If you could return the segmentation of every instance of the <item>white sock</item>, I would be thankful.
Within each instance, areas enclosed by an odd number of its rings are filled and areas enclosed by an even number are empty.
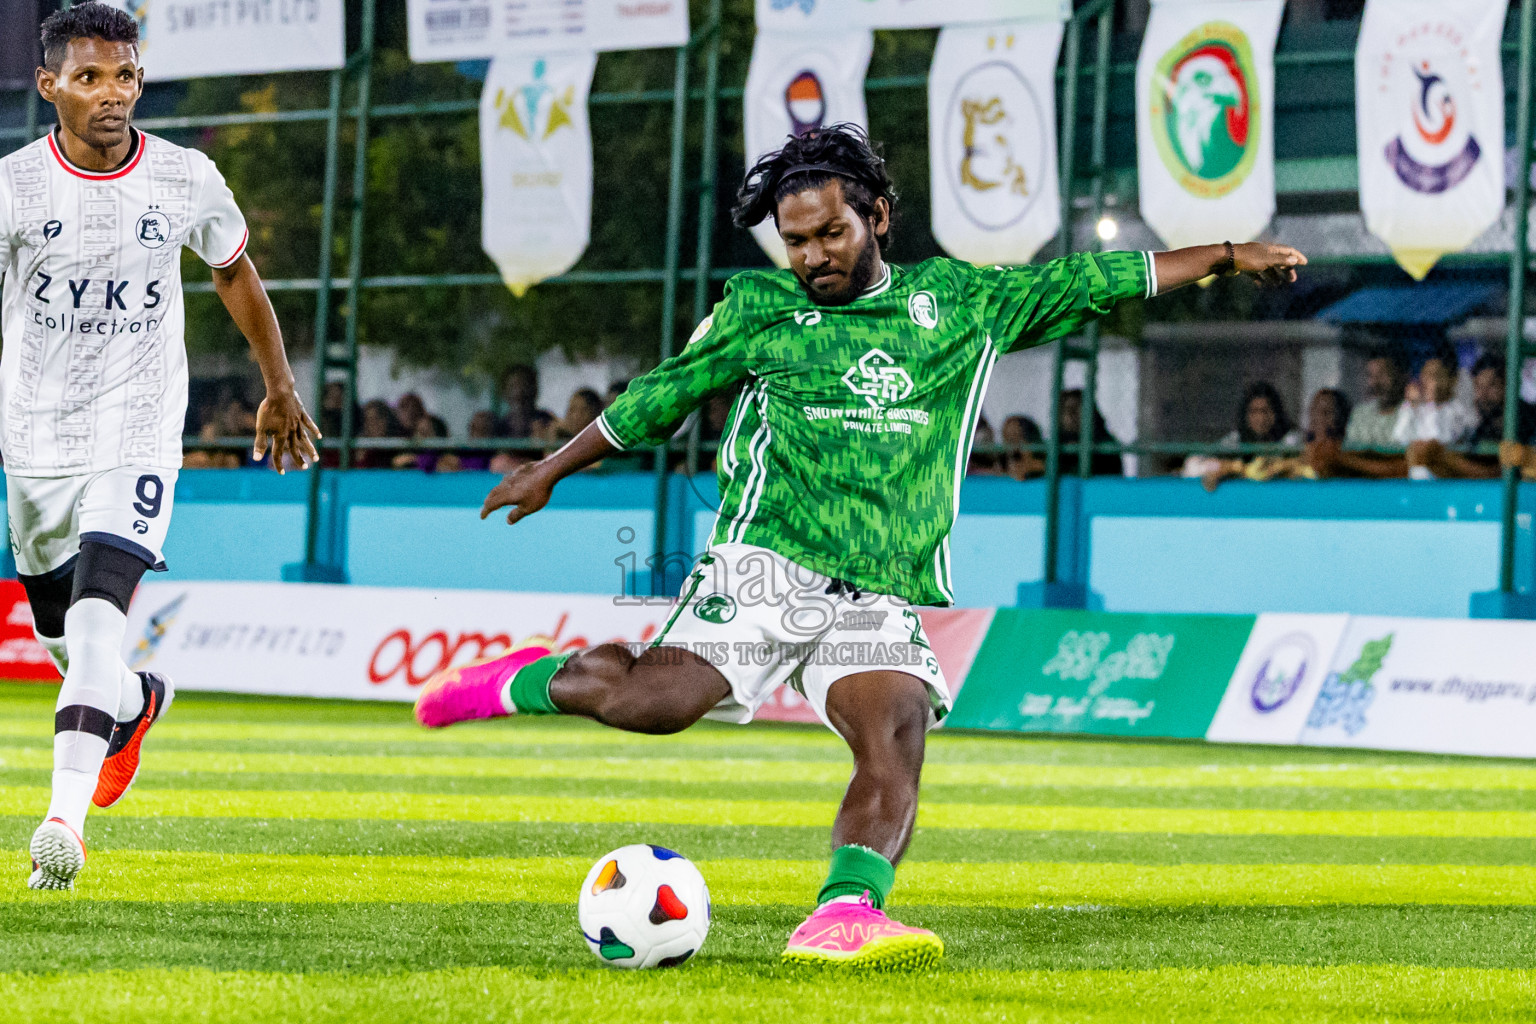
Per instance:
[[[120,653],[126,630],[126,617],[109,601],[88,597],[74,604],[65,615],[65,627],[68,667],[56,707],[58,711],[79,707],[99,711],[115,719],[122,700],[124,669]],[[108,746],[107,738],[91,732],[68,729],[55,734],[53,791],[47,817],[59,817],[82,835],[86,816]]]
[[[143,684],[139,675],[120,663],[122,672],[121,694],[117,711],[115,717],[118,722],[127,722],[135,718],[144,710],[145,704]]]
[[[67,674],[69,660],[65,639],[61,637],[57,638],[47,637],[34,629],[34,634],[37,640],[44,648],[55,665],[61,677]]]

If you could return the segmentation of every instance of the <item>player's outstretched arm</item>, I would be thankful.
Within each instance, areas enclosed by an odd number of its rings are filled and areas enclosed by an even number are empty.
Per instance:
[[[1300,251],[1288,246],[1254,242],[1231,246],[1230,255],[1226,243],[1189,247],[1155,254],[1157,285],[1159,295],[1216,274],[1247,275],[1260,285],[1277,285],[1295,282],[1297,268],[1307,264],[1307,259]]]
[[[594,422],[555,453],[540,461],[520,468],[508,475],[488,495],[482,508],[481,519],[502,508],[514,506],[507,516],[508,525],[513,524],[545,507],[556,484],[564,478],[597,462],[619,450],[606,439],[598,425]]]
[[[271,447],[271,465],[281,474],[285,469],[285,458],[291,455],[306,469],[319,458],[314,443],[322,435],[298,398],[276,315],[256,270],[248,255],[242,255],[233,265],[213,271],[215,289],[237,326],[248,341],[262,373],[267,393],[258,410],[253,455],[259,459]]]

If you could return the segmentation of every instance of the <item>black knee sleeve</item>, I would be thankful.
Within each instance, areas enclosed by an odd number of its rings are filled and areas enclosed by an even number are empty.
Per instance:
[[[26,592],[37,632],[43,636],[51,638],[61,638],[64,634],[64,617],[73,599],[75,572],[79,559],[78,555],[61,566],[45,574],[33,576],[17,574]]]
[[[109,602],[126,614],[133,593],[145,572],[150,569],[149,563],[142,557],[114,546],[96,541],[86,541],[81,544],[81,550],[74,573],[74,586],[70,603],[74,603],[86,598],[98,598]]]

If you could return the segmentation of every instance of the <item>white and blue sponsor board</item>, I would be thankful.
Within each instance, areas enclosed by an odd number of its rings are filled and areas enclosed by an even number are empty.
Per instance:
[[[1536,622],[1359,616],[1261,615],[1206,736],[1212,741],[1353,748],[1502,757],[1536,758]]]

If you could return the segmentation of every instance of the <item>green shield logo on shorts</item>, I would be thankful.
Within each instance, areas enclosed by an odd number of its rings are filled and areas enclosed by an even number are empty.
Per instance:
[[[697,602],[694,607],[694,614],[702,620],[716,624],[725,624],[733,619],[738,609],[733,599],[728,596],[720,594],[715,594],[704,598]]]

